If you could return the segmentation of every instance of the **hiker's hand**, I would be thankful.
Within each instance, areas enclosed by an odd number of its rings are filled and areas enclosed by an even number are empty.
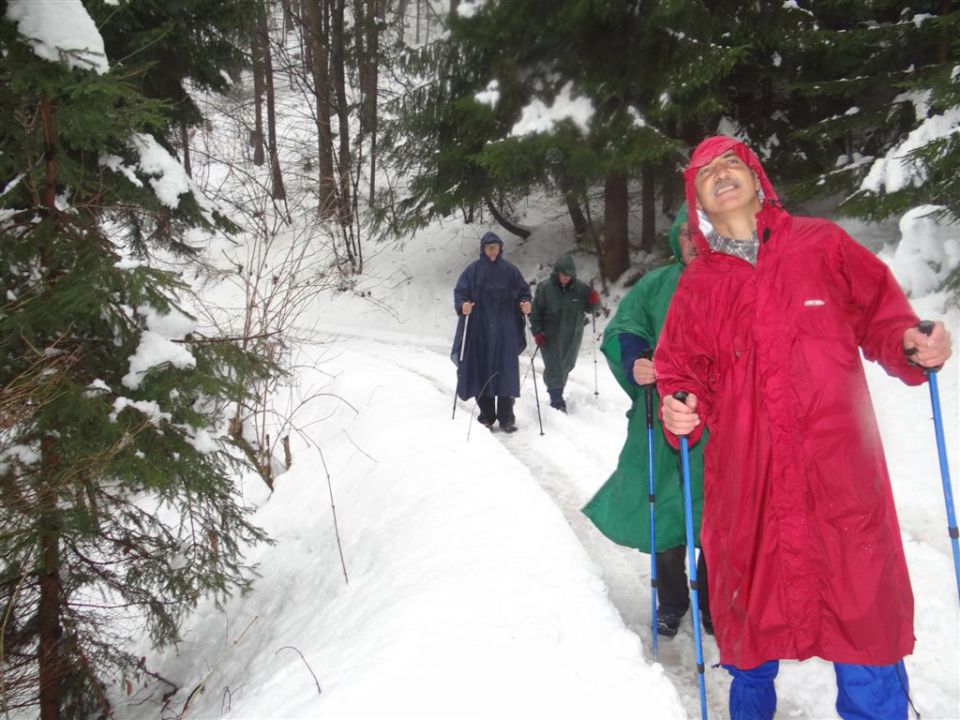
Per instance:
[[[524,315],[528,315],[531,311],[531,304],[529,300],[524,300],[519,303],[520,310]]]
[[[466,316],[471,314],[472,309],[475,303],[469,302],[464,302],[462,306],[461,305],[461,310],[462,314]]]
[[[633,379],[639,385],[643,386],[655,383],[656,376],[652,360],[643,358],[638,358],[633,365]]]
[[[697,397],[692,393],[687,396],[686,401],[682,402],[671,396],[664,397],[662,403],[662,416],[663,426],[672,433],[678,436],[689,435],[700,423],[700,418],[696,412],[697,404]]]
[[[929,368],[935,368],[944,364],[951,354],[951,337],[942,322],[934,322],[931,332],[927,335],[917,327],[908,328],[905,332],[903,338],[903,347],[912,362],[922,367]]]

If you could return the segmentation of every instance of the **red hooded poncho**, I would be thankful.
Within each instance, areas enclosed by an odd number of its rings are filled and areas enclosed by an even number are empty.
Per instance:
[[[835,224],[822,219],[793,217],[783,209],[757,157],[736,139],[715,136],[698,145],[684,174],[689,207],[696,207],[694,177],[698,169],[732,148],[758,175],[764,197],[756,223],[760,246],[756,265],[710,249],[692,212],[689,226],[701,253],[681,277],[654,356],[660,396],[683,389],[695,393],[711,437],[705,449],[704,504],[701,537],[710,573],[710,605],[722,662],[749,669],[767,660],[816,657],[841,663],[892,664],[913,650],[913,600],[887,471],[859,351],[910,385],[924,382],[924,372],[908,363],[902,348],[903,332],[918,321],[888,268]]]

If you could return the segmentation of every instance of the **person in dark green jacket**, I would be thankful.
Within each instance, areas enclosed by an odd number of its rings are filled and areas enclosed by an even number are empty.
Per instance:
[[[650,528],[647,427],[644,386],[650,385],[655,408],[659,407],[653,362],[643,355],[655,347],[680,275],[697,253],[688,235],[686,205],[682,205],[670,230],[669,241],[677,262],[645,274],[622,299],[614,316],[606,328],[601,348],[616,379],[633,401],[628,414],[628,434],[615,471],[582,510],[606,536],[619,544],[650,553]],[[681,478],[678,453],[667,444],[655,409],[654,421],[655,527],[658,609],[658,634],[674,636],[689,605],[688,585],[685,567],[686,542]],[[703,449],[705,441],[690,448],[691,486],[694,508],[694,527],[698,543],[703,500]],[[699,601],[704,628],[713,633],[707,601],[706,570],[701,552],[698,567]]]
[[[531,325],[535,343],[541,348],[544,365],[543,379],[549,394],[551,407],[566,413],[566,404],[563,395],[568,376],[575,366],[583,336],[584,314],[592,312],[600,305],[600,294],[576,278],[576,265],[570,255],[564,255],[556,263],[549,279],[541,283],[537,287],[530,315]]]

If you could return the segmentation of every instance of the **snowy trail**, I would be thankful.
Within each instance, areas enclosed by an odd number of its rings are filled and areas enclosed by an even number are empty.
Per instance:
[[[566,390],[571,414],[561,415],[540,400],[545,434],[540,436],[529,364],[529,351],[521,356],[522,395],[515,407],[520,430],[512,435],[494,431],[493,436],[527,469],[563,514],[574,533],[599,569],[610,599],[628,629],[640,636],[647,662],[652,662],[649,556],[611,542],[601,534],[579,510],[613,469],[625,434],[626,422],[623,413],[628,406],[621,390],[611,380],[599,388],[600,395],[595,397],[592,350],[586,337],[582,356]],[[700,709],[692,626],[689,613],[679,635],[670,640],[659,640],[660,664],[678,691],[688,716],[699,717]],[[388,341],[371,347],[377,355],[381,352],[405,370],[434,383],[440,391],[453,399],[455,372],[448,358],[427,347],[412,348],[402,356],[393,352]],[[725,717],[728,685],[727,673],[710,667],[719,660],[714,640],[705,637],[704,645],[709,713],[711,717]],[[488,434],[475,420],[474,401],[458,403],[455,423],[461,424],[465,443],[468,433]],[[545,395],[541,380],[542,366],[538,358],[536,365],[541,395]],[[605,409],[615,397],[617,411]],[[782,711],[791,705],[788,699],[781,698]],[[442,370],[438,376],[424,369]]]
[[[515,408],[520,431],[512,435],[496,432],[492,435],[533,476],[562,513],[600,573],[610,599],[629,630],[641,637],[645,659],[653,664],[648,556],[608,541],[579,510],[612,471],[625,436],[627,400],[606,369],[602,355],[597,355],[601,367],[597,377],[599,396],[594,395],[593,349],[587,332],[577,366],[571,376],[566,394],[571,414],[560,415],[545,403],[541,361],[536,362],[544,435],[540,436],[529,365],[530,349],[521,356],[522,395]],[[918,536],[939,543],[932,547],[911,534],[910,524],[904,520],[904,537],[912,574],[918,576],[917,567],[927,568],[934,561],[939,567],[938,594],[931,598],[917,588],[918,651],[907,660],[915,702],[924,718],[958,718],[955,679],[950,697],[950,672],[957,667],[959,636],[950,645],[950,632],[924,647],[924,635],[931,636],[931,620],[922,618],[924,612],[958,614],[950,605],[949,583],[944,580],[949,551],[928,522],[916,528]],[[834,717],[835,684],[832,665],[817,658],[800,663],[783,662],[778,679],[778,716],[796,718]],[[403,353],[396,352],[395,338],[371,342],[371,352],[432,383],[453,402],[456,372],[445,352],[439,352],[435,343],[412,347],[407,340]],[[700,711],[691,616],[689,612],[676,638],[659,640],[660,663],[679,693],[688,716],[698,718]],[[718,666],[718,650],[712,637],[703,636],[709,716],[726,717],[730,676]],[[489,432],[476,424],[474,403],[457,401],[456,421],[463,429],[463,438]],[[937,678],[925,677],[929,667],[938,665]],[[911,400],[922,408],[915,389]],[[912,390],[899,387],[889,392],[904,393]]]

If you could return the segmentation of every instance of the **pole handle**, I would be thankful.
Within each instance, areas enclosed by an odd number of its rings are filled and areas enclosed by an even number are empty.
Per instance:
[[[935,326],[935,322],[928,320],[922,320],[915,326],[919,331],[927,336],[931,335]],[[915,346],[904,351],[907,357],[910,358],[918,352]],[[930,368],[922,368],[928,373],[938,372],[942,367],[942,365]]]

